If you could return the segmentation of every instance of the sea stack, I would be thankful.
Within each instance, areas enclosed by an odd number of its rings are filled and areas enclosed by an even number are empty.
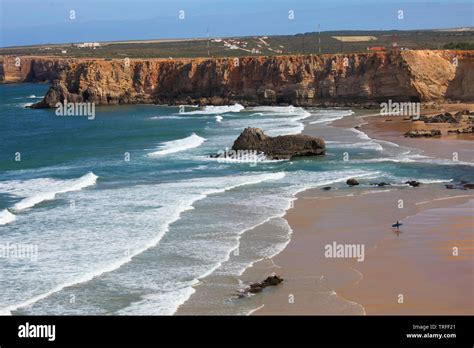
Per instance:
[[[244,150],[252,150],[260,153],[263,152],[268,159],[289,159],[294,157],[309,156],[317,156],[325,154],[325,142],[320,138],[300,134],[294,135],[286,135],[274,137],[267,136],[260,128],[246,128],[235,141],[231,150],[239,151]]]

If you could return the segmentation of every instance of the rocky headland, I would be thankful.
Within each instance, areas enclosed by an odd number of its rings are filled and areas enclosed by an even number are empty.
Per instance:
[[[375,106],[390,99],[394,101],[474,101],[474,51],[420,50],[344,54],[228,58],[158,59],[83,59],[48,57],[20,57],[4,56],[0,61],[0,82],[51,82],[51,87],[43,100],[34,106],[38,108],[54,107],[57,102],[91,102],[99,105],[149,103],[177,105],[185,104],[216,105],[239,103],[246,105],[276,105],[319,106],[352,105]]]

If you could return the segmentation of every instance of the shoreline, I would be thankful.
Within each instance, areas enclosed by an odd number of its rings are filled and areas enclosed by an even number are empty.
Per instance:
[[[433,265],[430,271],[417,269],[423,258],[413,255],[401,257],[403,249],[399,241],[388,234],[393,218],[382,219],[364,226],[360,221],[355,233],[361,233],[356,239],[370,248],[374,260],[363,262],[363,267],[352,260],[330,262],[322,256],[322,250],[315,252],[314,247],[323,245],[332,239],[351,240],[346,234],[332,229],[343,216],[330,217],[338,210],[344,211],[344,207],[352,207],[346,214],[363,214],[362,206],[373,210],[384,209],[388,216],[396,215],[398,220],[412,221],[411,225],[422,224],[420,231],[437,230],[425,216],[434,212],[445,215],[445,220],[451,233],[462,239],[459,249],[468,254],[462,264],[466,266],[473,258],[468,234],[473,225],[472,218],[467,218],[459,212],[474,207],[474,196],[467,191],[446,190],[435,184],[417,188],[399,188],[384,190],[380,189],[378,194],[371,195],[357,194],[358,189],[343,190],[349,195],[328,198],[320,189],[310,189],[298,194],[293,209],[288,210],[285,217],[293,231],[289,245],[270,261],[280,267],[276,273],[286,280],[276,288],[266,290],[260,294],[260,306],[248,314],[255,315],[316,314],[474,314],[474,306],[470,297],[473,285],[465,281],[473,275],[469,267],[462,273],[452,268],[460,260],[453,257],[452,262],[437,262],[453,280],[454,285],[445,289],[446,293],[465,288],[456,297],[463,299],[458,303],[440,291],[431,294],[438,286]],[[352,127],[360,125],[356,119],[362,119],[361,130],[371,138],[420,149],[427,155],[449,159],[453,149],[458,150],[460,158],[473,158],[467,139],[409,139],[402,137],[404,124],[393,127],[394,123],[372,117],[368,114],[334,121],[331,126]],[[259,261],[245,271],[243,275],[256,281],[263,279],[270,274],[265,269],[264,261]],[[410,301],[399,304],[396,292],[391,293],[390,289],[398,284],[394,281],[389,285],[389,279],[398,279],[399,284],[411,284],[405,292]],[[394,203],[401,196],[415,213],[411,215],[406,208],[401,215]],[[375,231],[384,231],[384,237],[375,238],[364,232],[375,226]],[[390,271],[384,276],[384,266],[390,270],[388,259],[397,264],[397,272]],[[434,249],[418,251],[427,257],[436,260]],[[314,236],[318,222],[330,226]],[[448,224],[455,218],[464,222],[461,227]],[[325,287],[328,295],[322,296],[316,293]],[[325,214],[314,211],[321,208],[329,210]],[[443,308],[432,303],[446,303]],[[311,129],[305,128],[304,133],[311,134]],[[440,154],[439,149],[444,146],[446,150]],[[422,301],[431,296],[431,302]],[[384,129],[380,124],[390,124]],[[420,279],[431,285],[427,287]],[[379,286],[379,291],[370,290]],[[431,277],[426,277],[424,273],[429,273]],[[327,310],[331,303],[332,310]],[[372,218],[368,214],[365,219]],[[420,140],[424,143],[419,146]],[[443,240],[438,242],[449,243]]]
[[[283,248],[271,257],[266,257],[249,264],[242,273],[236,276],[224,275],[217,272],[200,279],[200,283],[194,287],[195,293],[178,307],[174,315],[240,314],[245,315],[360,315],[395,314],[474,314],[474,306],[466,306],[472,286],[466,282],[466,267],[463,274],[451,267],[457,263],[440,264],[444,273],[452,277],[454,286],[432,296],[433,303],[446,303],[444,308],[431,305],[413,305],[423,300],[427,293],[439,287],[433,274],[439,260],[435,259],[432,265],[427,265],[429,280],[417,269],[424,259],[404,255],[400,263],[400,243],[404,236],[414,235],[420,237],[428,226],[433,227],[424,214],[429,214],[439,208],[446,217],[445,221],[450,222],[454,212],[473,208],[474,196],[470,191],[449,190],[441,183],[423,184],[419,188],[390,186],[340,187],[330,191],[313,188],[303,190],[296,194],[288,210],[280,217],[270,217],[268,221],[243,232],[239,241],[239,247],[243,252],[259,235],[270,236],[278,232],[275,221],[288,225],[288,240]],[[372,113],[358,109],[354,115],[332,121],[331,127],[351,128],[358,126],[372,138],[397,144],[404,130],[392,131],[375,127],[383,122]],[[367,252],[367,258],[360,263],[351,259],[328,260],[324,256],[323,246],[335,242],[339,243],[362,244]],[[245,298],[236,298],[237,290],[264,279],[275,273],[285,280],[281,284]],[[397,307],[388,285],[394,288],[384,277],[396,279],[391,270],[384,274],[393,264],[397,264],[399,284],[411,284],[414,289],[405,289],[406,303]],[[396,221],[409,221],[412,227],[421,221],[426,225],[415,234],[402,231],[397,236],[390,226]],[[469,220],[462,226],[446,226],[464,242],[458,246],[463,253],[473,250],[465,234],[467,224],[473,225]],[[370,293],[374,280],[379,280],[381,272],[384,276],[380,280],[387,286],[378,293]],[[441,295],[457,289],[465,289],[454,297],[464,299],[459,303]],[[470,152],[468,146],[460,149],[458,141],[453,140],[447,148],[457,150],[462,154]],[[318,126],[306,123],[302,134],[313,135]],[[405,210],[398,209],[396,203],[401,197],[405,202]],[[433,237],[428,243],[448,243]],[[432,142],[445,143],[444,139],[425,139]],[[428,253],[432,259],[437,249],[431,248]],[[418,250],[421,256],[427,253],[426,248]],[[228,307],[222,312],[218,304],[224,304]],[[467,276],[472,276],[472,270],[468,267]],[[474,259],[471,251],[467,260]],[[466,264],[466,259],[460,259],[462,265]],[[416,142],[424,139],[406,139]],[[420,279],[432,286],[426,287]],[[458,220],[467,218],[457,215]],[[351,227],[347,222],[350,215]]]

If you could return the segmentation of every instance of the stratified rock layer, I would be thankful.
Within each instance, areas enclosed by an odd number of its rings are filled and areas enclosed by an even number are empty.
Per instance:
[[[0,62],[0,80],[4,82],[35,82],[54,81],[48,94],[38,107],[51,107],[62,100],[92,102],[99,104],[126,104],[139,103],[220,105],[238,103],[245,105],[285,105],[289,104],[301,106],[328,105],[348,105],[358,103],[378,103],[391,99],[395,101],[474,100],[474,51],[436,51],[420,50],[329,55],[283,56],[230,58],[160,59],[105,60],[97,59],[68,59],[41,57],[20,57],[20,64],[15,64],[15,57],[4,57]]]

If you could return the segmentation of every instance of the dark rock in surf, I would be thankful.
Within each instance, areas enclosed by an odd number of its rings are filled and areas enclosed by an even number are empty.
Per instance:
[[[264,288],[268,287],[269,286],[276,286],[283,282],[283,278],[277,275],[271,275],[261,282],[255,283],[250,284],[250,285],[238,294],[238,297],[244,297],[248,295],[249,294],[253,294],[262,292]]]
[[[240,151],[255,151],[259,153],[264,153],[267,158],[272,159],[289,159],[294,157],[309,156],[317,156],[325,154],[325,144],[323,140],[319,138],[301,134],[293,135],[287,135],[272,137],[268,136],[260,128],[246,128],[235,141],[231,150]]]
[[[462,182],[461,183],[453,184],[447,184],[444,186],[448,189],[461,189],[463,190],[474,189],[474,183],[470,183]]]
[[[347,180],[346,183],[347,185],[351,186],[355,186],[359,185],[358,179],[357,181],[355,178],[351,178]]]

